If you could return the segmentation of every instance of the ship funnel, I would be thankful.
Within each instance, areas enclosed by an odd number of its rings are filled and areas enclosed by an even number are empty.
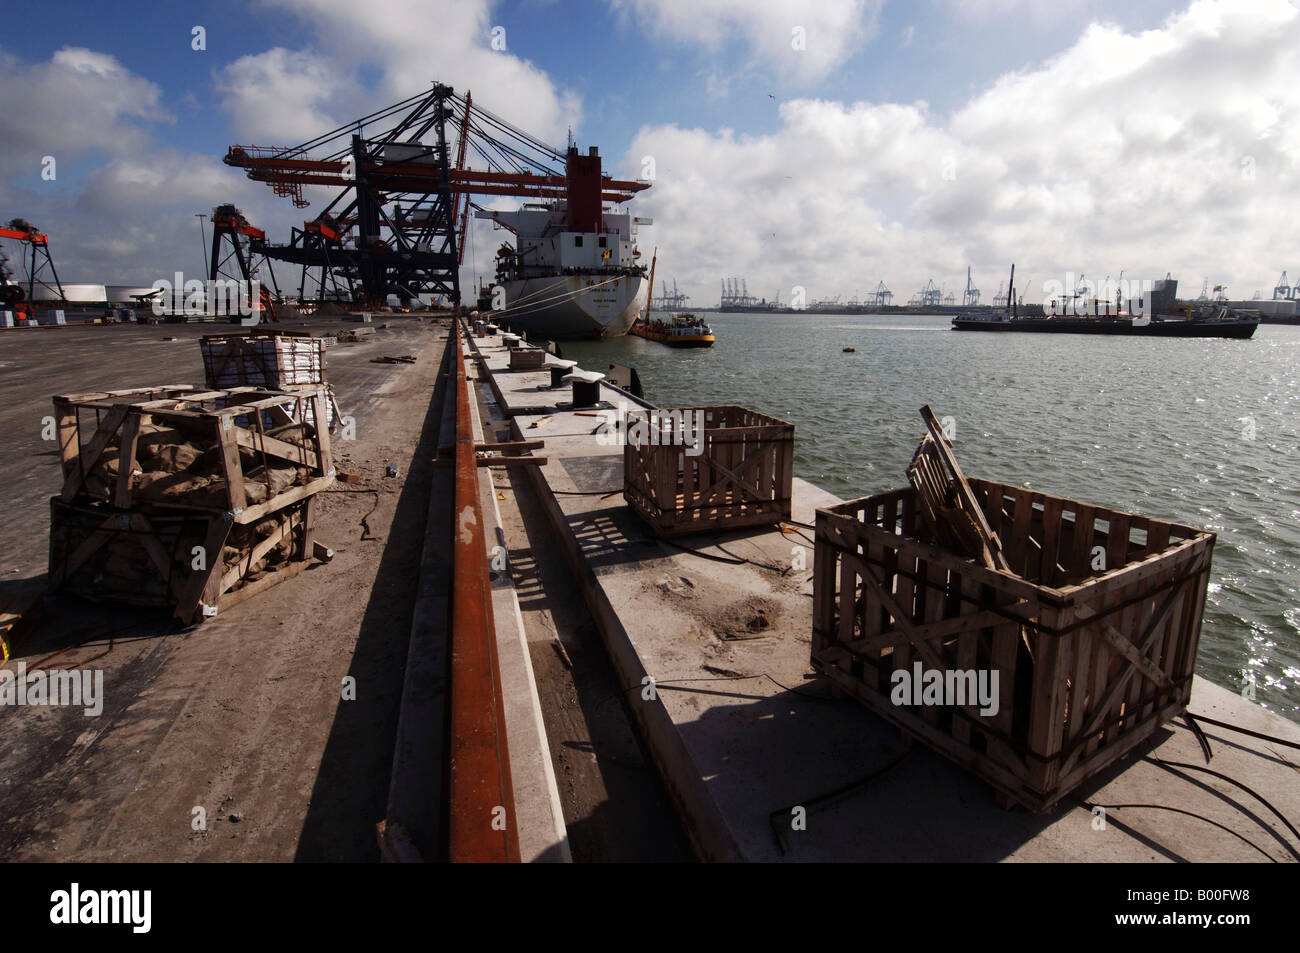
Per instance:
[[[591,147],[589,156],[582,156],[575,147],[566,155],[567,201],[567,230],[591,233],[603,231],[601,176],[601,160],[595,146]]]

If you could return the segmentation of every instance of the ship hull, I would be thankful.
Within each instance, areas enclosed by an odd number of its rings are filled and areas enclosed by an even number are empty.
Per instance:
[[[1122,320],[1053,318],[1049,319],[967,320],[959,318],[953,320],[953,329],[968,331],[1066,333],[1189,338],[1217,338],[1250,339],[1257,329],[1258,321],[1210,322],[1186,321],[1155,321],[1144,324],[1135,324]]]
[[[552,339],[601,339],[625,335],[644,307],[647,299],[648,283],[644,277],[629,275],[610,277],[598,273],[520,279],[502,282],[505,292],[505,309],[494,313],[494,319],[514,329]]]

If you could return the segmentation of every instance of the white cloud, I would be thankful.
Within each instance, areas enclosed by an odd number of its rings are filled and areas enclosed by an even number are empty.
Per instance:
[[[160,148],[154,124],[171,121],[159,88],[102,51],[66,47],[44,63],[32,64],[0,51],[0,204],[7,216],[23,215],[50,233],[54,255],[64,281],[148,282],[177,268],[200,275],[198,222],[193,215],[233,201],[275,241],[287,241],[290,227],[308,215],[220,161],[221,155]],[[477,92],[480,105],[515,118],[539,137],[563,144],[567,128],[578,125],[580,104],[576,96],[556,88],[545,73],[510,51],[524,38],[507,33],[505,51],[491,49],[492,5],[484,0],[264,0],[266,6],[297,19],[303,28],[277,30],[275,37],[301,37],[227,63],[214,73],[215,89],[232,125],[231,142],[289,146],[425,89],[435,80]],[[55,184],[41,181],[41,157],[55,154],[60,177]],[[487,236],[479,243],[480,270],[487,270],[495,244]],[[309,186],[309,199],[318,199],[326,190]],[[82,155],[89,160],[78,168],[69,163]]]
[[[200,225],[195,213],[209,213],[215,204],[232,201],[254,215],[265,188],[248,181],[236,170],[226,167],[215,157],[156,147],[132,157],[118,157],[91,173],[65,209],[55,216],[57,222],[79,223],[59,230],[56,255],[73,260],[82,279],[104,282],[148,284],[181,268],[190,278],[204,275]]]
[[[563,143],[567,128],[577,125],[581,109],[576,95],[557,89],[545,73],[512,52],[514,39],[508,29],[504,34],[505,50],[493,50],[491,4],[484,0],[292,0],[262,0],[266,6],[289,13],[300,21],[305,42],[297,49],[279,47],[245,57],[223,68],[219,80],[224,106],[232,118],[237,135],[251,142],[270,136],[274,145],[291,145],[394,102],[419,93],[436,80],[462,91],[478,89],[481,104],[497,112],[526,117],[529,131],[549,141]]]
[[[780,130],[757,138],[667,126],[644,129],[628,150],[626,164],[654,154],[661,178],[637,203],[638,213],[653,215],[661,268],[703,302],[713,299],[721,275],[765,276],[763,294],[804,284],[815,297],[866,290],[882,278],[904,300],[931,277],[959,290],[968,263],[990,298],[1011,261],[1037,285],[1070,269],[1095,274],[1161,275],[1172,268],[1190,286],[1207,274],[1245,298],[1290,263],[1282,260],[1300,196],[1300,84],[1300,14],[1281,0],[1201,0],[1157,29],[1134,35],[1105,24],[1092,24],[1070,49],[1038,66],[1005,76],[945,119],[923,104],[840,103],[806,99],[782,103]]]
[[[262,53],[246,55],[233,62],[220,73],[217,84],[226,110],[238,135],[249,140],[276,145],[288,145],[309,139],[340,124],[327,113],[332,100],[349,85],[326,58],[303,51],[292,51],[276,47]]]
[[[51,155],[67,171],[71,161],[93,150],[121,153],[137,148],[139,131],[150,122],[170,118],[159,106],[160,90],[156,85],[130,72],[112,56],[78,47],[63,47],[46,62],[32,64],[0,50],[0,180],[18,176],[39,182],[42,156]]]
[[[1096,5],[1095,0],[1056,0],[1046,3],[1041,0],[933,0],[936,4],[949,10],[961,18],[968,20],[1005,19],[1011,15],[1039,22],[1064,19],[1081,14],[1090,6]]]
[[[171,132],[172,114],[163,106],[161,89],[104,52],[65,46],[44,62],[28,63],[10,54],[0,54],[0,208],[5,218],[24,217],[48,234],[59,277],[66,282],[147,283],[180,267],[195,275],[202,275],[197,212],[209,212],[218,201],[246,201],[255,206],[266,190],[219,162],[219,156],[189,153],[159,145],[157,131]],[[55,158],[55,180],[41,178],[43,156]]]
[[[675,39],[700,46],[713,53],[723,50],[733,38],[742,37],[751,49],[753,65],[760,64],[777,75],[805,87],[816,83],[844,64],[873,35],[883,0],[824,0],[814,3],[793,4],[785,0],[608,0],[613,9],[633,16],[638,22]]]

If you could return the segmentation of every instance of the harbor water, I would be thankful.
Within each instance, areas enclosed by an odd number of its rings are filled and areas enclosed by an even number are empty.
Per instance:
[[[924,429],[917,409],[929,403],[940,417],[951,417],[957,455],[968,474],[1210,530],[1218,533],[1197,673],[1240,693],[1252,680],[1256,702],[1300,722],[1300,327],[1261,326],[1251,341],[1028,334],[961,334],[941,316],[707,314],[718,340],[710,350],[676,350],[633,336],[598,342],[562,342],[563,353],[588,370],[607,371],[610,361],[636,367],[649,400],[662,407],[737,403],[796,424],[795,474],[846,499],[906,486],[905,469]]]

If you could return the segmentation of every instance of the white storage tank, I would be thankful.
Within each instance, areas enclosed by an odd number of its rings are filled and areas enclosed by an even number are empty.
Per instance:
[[[63,284],[64,300],[71,303],[94,304],[104,304],[108,301],[106,285],[101,284]],[[37,285],[33,293],[33,302],[47,302],[60,300],[57,291]]]

